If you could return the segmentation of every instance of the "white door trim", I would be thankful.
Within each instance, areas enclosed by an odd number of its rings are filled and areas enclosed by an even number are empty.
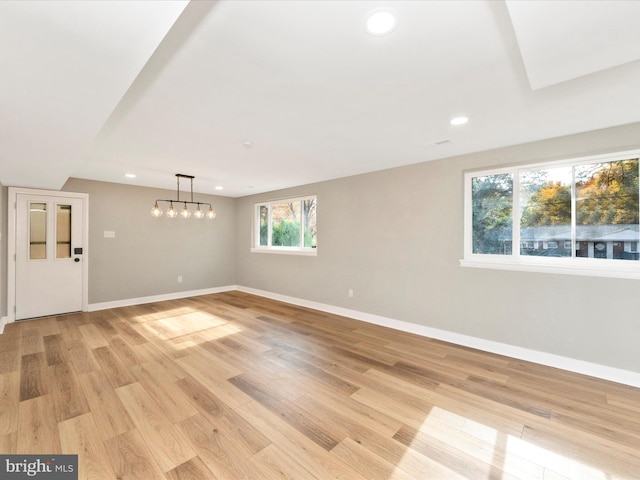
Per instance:
[[[8,248],[7,267],[7,315],[8,323],[14,322],[16,317],[16,284],[16,244],[17,210],[17,194],[38,195],[56,197],[78,198],[82,200],[83,206],[83,257],[82,266],[83,270],[82,293],[82,311],[88,311],[88,288],[89,230],[88,224],[89,216],[88,212],[89,204],[89,195],[86,193],[81,193],[61,191],[53,191],[32,189],[17,187],[8,187],[8,233],[7,244]]]

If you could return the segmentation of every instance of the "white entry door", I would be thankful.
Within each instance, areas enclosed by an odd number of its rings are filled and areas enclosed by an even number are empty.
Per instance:
[[[79,198],[17,193],[16,198],[16,235],[15,306],[16,320],[79,311],[83,308],[83,220],[83,200]]]

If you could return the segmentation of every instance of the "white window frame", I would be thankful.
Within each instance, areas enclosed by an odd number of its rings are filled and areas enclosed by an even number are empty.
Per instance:
[[[311,247],[304,247],[304,231],[305,227],[302,212],[302,202],[309,200],[315,200],[317,209],[317,195],[310,195],[298,197],[286,198],[253,203],[253,222],[251,246],[250,251],[253,253],[264,253],[287,254],[313,256],[317,256],[317,246]],[[272,205],[279,205],[285,203],[297,203],[298,201],[301,205],[300,238],[300,247],[276,246],[271,246],[272,228],[272,223],[271,219],[272,209]],[[268,243],[266,246],[260,245],[260,216],[258,213],[260,207],[268,207]]]
[[[519,172],[529,170],[535,170],[566,166],[578,166],[588,164],[640,158],[640,150],[627,151],[541,163],[520,165],[483,170],[468,171],[464,173],[464,257],[458,261],[462,267],[481,268],[518,271],[619,278],[640,279],[640,261],[612,259],[600,259],[575,256],[575,249],[572,249],[572,257],[543,257],[520,255],[520,249],[513,246],[520,246],[520,195]],[[511,255],[477,254],[472,252],[472,178],[511,173],[513,180],[512,217],[512,251]],[[572,232],[575,237],[575,210],[572,216]],[[574,182],[571,190],[575,190]],[[575,191],[571,197],[575,198]]]

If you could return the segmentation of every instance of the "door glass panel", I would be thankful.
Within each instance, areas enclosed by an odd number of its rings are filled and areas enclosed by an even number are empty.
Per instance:
[[[33,260],[46,259],[46,203],[30,203],[29,214],[29,259]]]
[[[71,205],[64,205],[58,204],[56,210],[56,258],[71,258]]]

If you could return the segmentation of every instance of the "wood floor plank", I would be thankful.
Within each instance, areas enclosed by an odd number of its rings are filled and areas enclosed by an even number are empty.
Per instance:
[[[412,476],[417,479],[438,479],[457,480],[468,479],[468,477],[449,468],[426,455],[407,447],[395,439],[380,435],[370,437],[361,437],[356,440],[359,445],[393,465],[403,472]]]
[[[67,359],[65,355],[66,347],[60,334],[56,334],[52,335],[48,335],[43,337],[46,360],[48,366],[64,363]]]
[[[22,351],[22,355],[27,355],[37,353],[44,352],[44,342],[43,335],[41,329],[34,325],[32,328],[23,329],[22,339],[21,343]]]
[[[195,371],[213,381],[225,380],[242,373],[242,371],[226,362],[224,358],[213,354],[203,348],[197,347],[191,349],[188,355],[180,357],[176,362],[191,374]]]
[[[17,439],[18,435],[16,431],[6,434],[0,434],[0,451],[4,454],[18,454],[17,447]]]
[[[0,435],[8,435],[17,431],[18,423],[19,397],[20,388],[19,387],[20,377],[17,371],[0,375]]]
[[[135,365],[131,367],[131,371],[139,383],[144,386],[146,391],[164,413],[165,417],[172,423],[177,423],[198,413],[196,407],[189,401],[188,397],[184,392],[171,382],[167,382],[162,376],[156,376],[157,366],[151,366],[149,369],[147,362],[139,365]]]
[[[99,370],[100,366],[95,359],[91,350],[82,339],[73,338],[67,341],[67,356],[73,365],[75,370],[79,374],[81,374]]]
[[[327,455],[325,450],[307,436],[285,422],[276,414],[254,401],[244,405],[237,410],[248,422],[261,431],[277,446],[285,452],[295,452],[295,460],[315,477],[321,479],[335,479],[366,480],[366,478],[341,459],[331,455]]]
[[[107,454],[99,435],[91,413],[87,413],[61,422],[58,425],[61,446],[64,453],[71,453],[78,454],[78,480],[106,480],[117,479],[108,460]]]
[[[450,469],[468,478],[479,478],[513,480],[517,478],[491,465],[466,454],[449,442],[443,442],[425,433],[410,427],[404,427],[393,437],[408,447],[428,456]]]
[[[144,361],[128,343],[120,336],[118,335],[113,337],[110,341],[110,346],[111,348],[122,362],[129,367],[137,365]]]
[[[18,416],[18,425],[17,452],[24,454],[44,454],[46,453],[57,454],[63,453],[61,449],[53,399],[48,395],[43,395],[20,402]]]
[[[22,356],[20,372],[21,376],[20,381],[20,401],[31,399],[47,394],[48,390],[44,379],[46,366],[46,361],[43,353],[35,353]]]
[[[106,346],[93,349],[93,355],[113,388],[117,388],[132,383],[136,381],[135,377],[132,373],[126,366],[117,356],[110,347]]]
[[[310,480],[318,479],[308,471],[293,458],[271,443],[251,457],[251,462],[254,463],[262,478],[266,480],[271,479],[278,480],[282,479],[289,480],[307,479]]]
[[[355,441],[347,437],[335,447],[331,452],[337,456],[360,472],[364,473],[367,478],[380,480],[389,479],[417,480],[415,478],[386,460],[363,447]]]
[[[90,410],[75,370],[67,363],[61,363],[47,367],[48,372],[47,376],[50,380],[49,390],[54,402],[56,417],[59,422],[80,415],[85,414],[90,412]]]
[[[200,415],[197,415],[181,422],[179,426],[190,444],[207,467],[217,477],[222,479],[245,478],[260,478],[260,472],[254,468],[250,462],[233,448],[228,435],[211,424],[207,419]]]
[[[105,440],[119,435],[134,429],[135,427],[131,419],[111,385],[102,371],[95,371],[80,375],[81,385],[101,437]]]
[[[307,412],[272,395],[254,380],[249,379],[247,375],[241,375],[229,379],[229,382],[253,398],[268,409],[277,414],[297,430],[328,451],[335,447],[342,440],[340,432],[336,432],[331,430],[330,426],[324,424],[318,419],[313,417],[311,413]]]
[[[640,389],[431,339],[237,291],[233,291],[163,302],[10,323],[0,337],[0,453],[79,453],[83,478],[264,480],[288,478],[304,480],[368,480],[372,478],[453,479],[640,479]]]
[[[218,478],[207,467],[198,456],[167,472],[167,478],[170,480],[215,480]]]
[[[134,349],[138,355],[142,358],[143,362],[147,362],[147,368],[153,369],[158,368],[153,373],[172,382],[186,377],[187,375],[186,371],[171,358],[161,351],[153,343],[147,342],[135,346]]]
[[[16,347],[0,350],[0,374],[10,373],[11,372],[18,371],[21,359],[21,355],[20,354],[21,350],[16,345]]]
[[[164,472],[168,471],[196,456],[194,451],[179,430],[175,428],[165,417],[165,413],[147,392],[141,384],[136,382],[116,389],[117,394],[142,437],[150,449],[156,461]]]
[[[138,431],[134,429],[103,441],[113,470],[118,480],[164,480],[165,477]]]
[[[95,324],[91,323],[87,323],[79,326],[78,328],[80,331],[88,347],[93,350],[94,349],[102,347],[107,347],[109,344],[108,339],[104,336],[99,328]]]

